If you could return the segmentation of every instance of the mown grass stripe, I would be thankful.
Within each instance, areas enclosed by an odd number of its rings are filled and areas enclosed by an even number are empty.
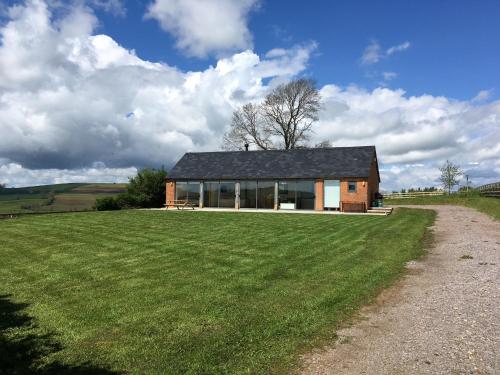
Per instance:
[[[85,213],[21,218],[0,222],[1,252],[6,261],[0,264],[0,290],[14,300],[28,303],[27,312],[36,318],[38,332],[54,332],[63,349],[42,358],[42,362],[60,361],[73,364],[87,362],[98,367],[138,373],[251,373],[288,372],[296,362],[298,353],[331,337],[339,323],[395,278],[402,270],[405,262],[421,254],[421,239],[425,229],[435,219],[432,212],[420,210],[401,210],[388,217],[197,212],[191,213],[135,211]],[[17,335],[28,334],[21,328],[17,328]]]

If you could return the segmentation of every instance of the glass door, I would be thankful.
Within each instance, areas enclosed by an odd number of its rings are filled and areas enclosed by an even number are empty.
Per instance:
[[[257,181],[240,181],[240,208],[257,208]]]
[[[205,208],[206,207],[218,207],[219,205],[219,182],[215,181],[207,181],[203,183],[204,196],[203,200]]]
[[[235,182],[231,181],[221,181],[220,184],[219,203],[219,207],[224,208],[235,208]]]
[[[274,207],[275,184],[274,181],[258,181],[257,186],[257,208],[273,209]]]

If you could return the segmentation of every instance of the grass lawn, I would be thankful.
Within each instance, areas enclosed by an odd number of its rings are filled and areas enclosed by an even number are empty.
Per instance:
[[[398,209],[390,216],[357,216],[196,212],[132,211],[76,213],[33,216],[0,221],[0,368],[11,370],[16,367],[41,366],[58,373],[100,373],[105,370],[138,374],[219,373],[286,373],[298,365],[300,354],[333,338],[338,325],[347,322],[359,306],[368,302],[382,289],[392,283],[403,270],[405,262],[421,255],[426,229],[434,220],[435,212],[427,210]]]
[[[461,205],[476,209],[491,216],[496,220],[500,220],[500,198],[496,197],[481,197],[478,192],[471,192],[467,194],[465,193],[437,196],[401,199],[384,199],[384,205],[430,205],[434,204],[439,205],[444,204]]]

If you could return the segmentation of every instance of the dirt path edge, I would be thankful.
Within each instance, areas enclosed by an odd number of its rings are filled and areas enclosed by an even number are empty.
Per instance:
[[[337,332],[338,340],[330,346],[315,350],[303,356],[301,374],[494,374],[500,370],[498,351],[500,344],[500,224],[484,214],[469,208],[458,206],[414,206],[414,208],[436,209],[438,215],[433,230],[434,243],[428,249],[428,254],[418,261],[409,262],[407,266],[408,272],[395,285],[381,293],[374,303],[363,308],[360,313],[361,318],[352,325]]]

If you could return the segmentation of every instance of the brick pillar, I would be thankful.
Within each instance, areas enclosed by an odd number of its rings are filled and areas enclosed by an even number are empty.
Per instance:
[[[175,200],[175,181],[170,181],[166,182],[166,201],[170,201]],[[172,207],[174,206],[169,205],[171,206],[167,206],[167,208]]]
[[[323,179],[317,179],[315,183],[315,210],[319,211],[323,211],[324,209],[324,183]]]

